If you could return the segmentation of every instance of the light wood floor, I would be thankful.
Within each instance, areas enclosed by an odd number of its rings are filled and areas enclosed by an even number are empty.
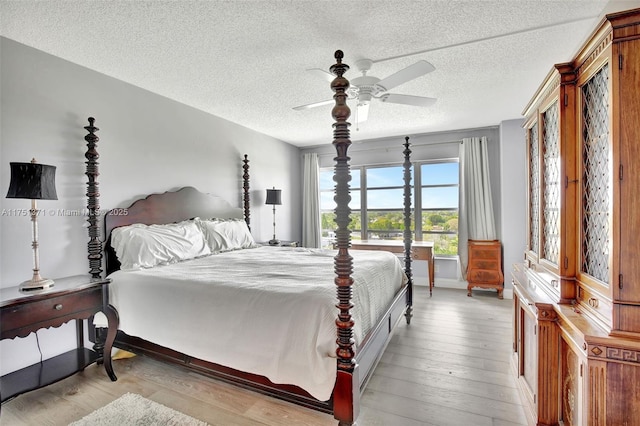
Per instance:
[[[435,288],[431,299],[425,287],[417,287],[412,325],[401,323],[368,385],[363,397],[358,425],[410,426],[414,425],[491,426],[525,425],[526,421],[508,364],[511,345],[511,300],[498,300],[495,292],[474,290],[474,297],[468,298],[465,290]],[[116,383],[110,382],[101,366],[90,366],[84,371],[48,387],[22,395],[2,405],[0,425],[67,425],[128,392],[136,393],[214,425],[336,425],[332,416],[305,409],[231,386],[185,370],[143,357],[115,361],[114,367],[119,379]]]

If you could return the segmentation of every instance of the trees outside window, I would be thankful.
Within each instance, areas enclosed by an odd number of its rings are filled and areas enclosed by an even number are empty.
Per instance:
[[[433,241],[435,254],[442,256],[447,255],[458,255],[458,216],[459,194],[459,163],[455,160],[445,162],[432,162],[420,164],[420,203],[421,211],[419,216],[422,218],[419,231],[422,240]]]
[[[436,161],[416,164],[412,167],[414,190],[412,206],[414,210],[411,228],[414,240],[434,241],[435,245],[435,254],[441,256],[456,255],[458,246],[458,212],[459,164],[456,160]],[[353,239],[402,240],[404,230],[403,205],[404,169],[400,164],[387,166],[365,166],[352,168],[350,215],[351,220],[349,227]],[[323,247],[332,247],[336,225],[334,220],[335,212],[333,169],[321,169],[320,183]],[[415,217],[420,217],[421,221],[416,224]]]

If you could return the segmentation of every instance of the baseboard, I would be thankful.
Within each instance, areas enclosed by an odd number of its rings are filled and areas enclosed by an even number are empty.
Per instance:
[[[455,279],[447,278],[435,278],[435,287],[459,289],[467,289],[467,282]]]
[[[435,281],[434,290],[438,288],[446,288],[466,290],[468,285],[467,281],[463,281],[455,279],[445,278],[440,278],[436,277]],[[513,299],[513,288],[505,288],[503,291],[503,298],[508,299]],[[427,287],[423,284],[415,284],[413,285]]]

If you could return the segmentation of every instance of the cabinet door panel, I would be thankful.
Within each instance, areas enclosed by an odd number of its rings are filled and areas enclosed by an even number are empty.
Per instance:
[[[634,305],[616,304],[617,310],[616,315],[618,319],[618,329],[622,331],[633,332],[638,332],[640,329],[640,307]]]
[[[525,310],[523,310],[523,316],[521,326],[521,337],[523,346],[522,351],[522,374],[532,394],[536,395],[537,391],[538,357],[538,345],[536,333],[537,322],[535,318]]]
[[[637,96],[621,96],[619,101],[620,127],[620,160],[624,177],[620,181],[620,272],[624,278],[622,288],[617,289],[618,293],[617,299],[626,302],[640,302],[640,263],[637,258],[640,248],[640,225],[637,214],[640,208],[640,175],[637,171],[637,163],[640,156],[640,143],[638,125],[640,118],[640,103]],[[635,40],[624,43],[619,46],[619,52],[622,56],[622,69],[618,70],[619,76],[620,93],[636,93],[640,84],[640,72],[637,65],[640,40]]]
[[[609,362],[607,366],[606,380],[607,382],[607,393],[612,397],[608,397],[606,403],[606,409],[607,425],[636,425],[640,424],[640,385],[640,366],[636,365]]]
[[[571,348],[563,338],[561,344],[561,414],[564,426],[578,426],[584,424],[581,422],[582,402],[582,389],[583,383],[580,372],[581,366],[581,362],[580,358]]]

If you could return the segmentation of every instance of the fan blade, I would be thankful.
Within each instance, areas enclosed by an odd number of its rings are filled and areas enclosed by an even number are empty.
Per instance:
[[[421,106],[425,107],[433,105],[437,100],[436,98],[424,97],[408,95],[398,94],[385,94],[380,97],[381,102],[388,102],[393,103],[410,105],[417,106]]]
[[[357,107],[357,116],[356,118],[358,123],[360,123],[364,122],[368,119],[369,109],[369,103],[365,103],[367,104],[358,104]]]
[[[334,102],[333,98],[332,100],[328,100],[297,106],[292,109],[297,110],[299,111],[313,108],[330,104]]]
[[[381,86],[385,92],[386,91],[426,74],[435,70],[435,67],[427,61],[421,60],[383,79],[377,83],[377,86]]]
[[[332,82],[335,78],[335,76],[327,71],[324,70],[319,68],[313,68],[311,69],[307,69],[306,71],[311,73],[330,82]]]

